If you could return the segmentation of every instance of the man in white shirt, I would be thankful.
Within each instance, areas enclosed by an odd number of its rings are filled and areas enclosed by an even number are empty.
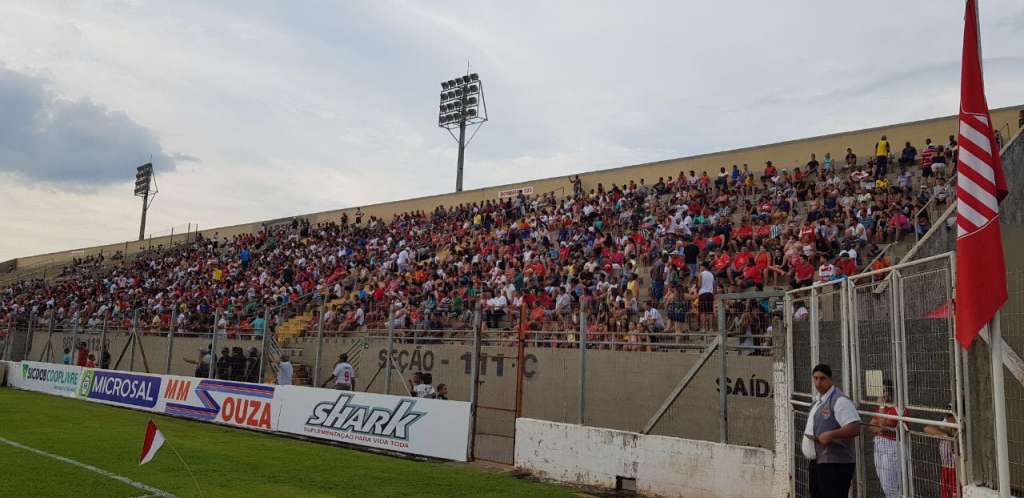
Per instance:
[[[818,270],[819,276],[819,280],[822,282],[827,282],[831,280],[836,274],[836,270],[834,265],[830,263],[827,256],[823,255],[819,259],[821,263]]]
[[[852,439],[860,435],[860,417],[853,402],[832,383],[832,369],[827,364],[819,364],[812,369],[812,380],[817,396],[808,416],[801,447],[802,454],[809,462],[809,488],[811,498],[831,498],[848,496],[850,484],[855,470],[856,452]]]
[[[331,376],[320,387],[326,387],[332,381],[334,381],[333,388],[339,390],[343,390],[350,391],[355,389],[355,371],[351,364],[347,362],[348,358],[347,353],[341,353]]]
[[[715,276],[710,270],[706,261],[701,264],[701,271],[699,275],[698,302],[698,308],[700,319],[701,330],[709,331],[714,330],[712,326],[714,318],[714,300]]]
[[[485,312],[485,320],[488,328],[497,329],[500,325],[505,313],[505,309],[508,304],[508,300],[503,293],[499,293],[494,297],[487,298],[485,302],[486,307]],[[490,295],[490,290],[485,294]]]
[[[278,368],[277,385],[292,385],[293,381],[293,367],[290,361],[289,355],[285,354],[282,354],[278,363]]]
[[[639,323],[650,333],[656,334],[665,331],[665,321],[656,307],[654,301],[645,304],[645,311]],[[650,342],[658,342],[656,337]]]

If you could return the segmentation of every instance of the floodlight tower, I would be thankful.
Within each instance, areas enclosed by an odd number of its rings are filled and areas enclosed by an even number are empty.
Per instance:
[[[136,175],[134,195],[143,198],[141,220],[139,235],[139,241],[144,241],[147,210],[151,205],[158,191],[152,164],[151,162],[138,167]]]
[[[446,129],[459,146],[458,153],[456,192],[461,192],[463,188],[463,172],[465,152],[465,148],[472,140],[482,124],[488,120],[482,81],[477,73],[469,73],[441,83],[443,90],[440,97],[439,120],[439,127]],[[468,141],[466,137],[466,128],[476,126]],[[459,132],[456,138],[454,131],[457,127]]]

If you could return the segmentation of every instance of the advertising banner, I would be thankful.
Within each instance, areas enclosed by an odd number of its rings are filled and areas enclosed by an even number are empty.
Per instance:
[[[534,194],[534,188],[531,186],[519,188],[499,191],[499,198],[507,198],[516,197],[520,194],[527,196]]]
[[[167,384],[165,391],[161,398],[165,404],[163,412],[167,414],[253,429],[270,431],[277,429],[274,422],[275,386],[189,377],[163,376]]]
[[[469,442],[470,404],[465,402],[416,398],[296,386],[278,386],[198,378],[96,369],[65,365],[24,361],[9,364],[8,381],[17,388],[97,402],[257,430],[282,432],[398,452],[466,462]]]
[[[294,386],[278,386],[275,402],[280,403],[281,409],[277,431],[387,450],[459,461],[467,461],[470,403],[453,401],[415,398]]]
[[[22,361],[15,371],[10,373],[10,384],[17,388],[68,397],[77,397],[79,385],[83,371],[82,367],[70,365]]]
[[[153,411],[161,411],[159,405],[162,381],[162,376],[86,368],[83,372],[78,395],[93,401]]]

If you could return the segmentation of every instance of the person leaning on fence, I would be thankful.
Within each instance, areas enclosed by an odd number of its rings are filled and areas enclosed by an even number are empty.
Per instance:
[[[894,404],[893,382],[887,379],[883,384],[883,395],[879,401],[878,416],[873,417],[868,428],[874,436],[873,444],[874,452],[873,456],[876,473],[886,498],[899,498],[901,494],[900,446],[898,442],[897,431],[898,421],[880,415],[897,416],[897,410]],[[902,415],[907,415],[906,409]]]
[[[940,486],[941,498],[957,498],[960,494],[956,467],[958,457],[954,440],[957,434],[956,429],[935,425],[929,425],[924,428],[925,433],[940,438],[938,446],[941,467],[940,474]],[[940,420],[950,423],[957,423],[954,414],[947,414]],[[946,407],[951,410],[951,405]]]
[[[819,364],[812,369],[812,379],[818,398],[811,407],[800,448],[809,462],[809,486],[811,498],[847,498],[855,467],[856,458],[852,439],[860,434],[860,419],[853,401],[832,384],[832,369],[826,364]]]

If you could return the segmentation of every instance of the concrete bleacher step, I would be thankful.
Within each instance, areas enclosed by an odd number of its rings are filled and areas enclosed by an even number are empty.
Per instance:
[[[295,316],[289,319],[277,327],[275,334],[279,341],[283,342],[289,339],[302,336],[308,323],[313,319],[315,311],[311,310]],[[342,304],[345,300],[340,298],[328,301],[325,306],[327,308]]]

